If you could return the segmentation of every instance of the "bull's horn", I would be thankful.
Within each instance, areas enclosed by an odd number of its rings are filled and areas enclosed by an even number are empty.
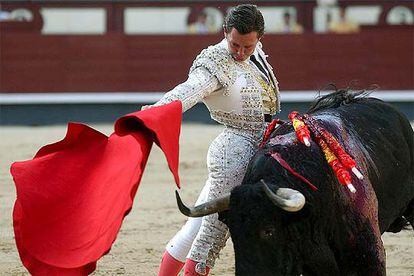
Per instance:
[[[276,192],[277,193],[273,193],[262,178],[263,188],[266,194],[274,204],[286,211],[291,212],[296,212],[302,209],[305,203],[305,198],[303,194],[293,189],[285,188],[278,188]]]
[[[198,205],[194,207],[189,207],[185,206],[180,197],[177,191],[175,191],[176,197],[177,202],[179,210],[185,215],[189,217],[200,217],[212,214],[218,212],[228,210],[229,206],[230,198],[230,193],[226,196]]]

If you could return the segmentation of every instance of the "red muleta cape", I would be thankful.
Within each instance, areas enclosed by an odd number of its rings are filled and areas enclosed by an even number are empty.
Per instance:
[[[178,163],[179,139],[182,111],[181,103],[177,101],[170,104],[129,114],[117,120],[114,133],[109,137],[83,124],[69,123],[66,136],[62,141],[42,147],[32,160],[12,163],[11,170],[18,193],[13,212],[13,221],[16,243],[23,265],[34,275],[87,275],[95,270],[97,260],[109,251],[121,226],[123,219],[132,208],[133,200],[140,182],[153,141],[163,150],[176,183],[179,188]]]

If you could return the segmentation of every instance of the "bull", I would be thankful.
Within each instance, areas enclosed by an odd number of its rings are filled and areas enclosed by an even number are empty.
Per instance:
[[[414,134],[409,122],[398,110],[380,100],[355,92],[340,90],[318,99],[307,113],[334,136],[348,153],[353,156],[365,177],[361,180],[353,176],[352,182],[357,191],[353,194],[340,184],[327,163],[319,146],[311,140],[310,148],[299,142],[290,123],[282,124],[275,129],[267,143],[253,156],[241,185],[235,188],[225,197],[193,207],[184,206],[177,192],[177,201],[181,212],[188,216],[203,216],[218,212],[220,218],[229,228],[234,247],[236,275],[385,275],[385,252],[380,235],[386,231],[398,232],[409,223],[414,227]],[[277,152],[293,169],[318,187],[316,192],[294,175],[271,156],[271,152]]]

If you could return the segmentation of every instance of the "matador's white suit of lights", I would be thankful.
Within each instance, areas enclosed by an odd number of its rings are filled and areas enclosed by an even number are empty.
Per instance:
[[[209,110],[212,119],[225,126],[224,130],[216,137],[209,147],[207,159],[208,171],[208,179],[196,203],[198,204],[215,199],[229,192],[236,186],[241,184],[249,161],[257,149],[267,124],[264,119],[264,113],[272,115],[280,110],[280,104],[278,83],[270,65],[267,61],[259,41],[254,52],[255,56],[267,70],[267,74],[262,73],[252,61],[235,61],[228,50],[227,42],[225,39],[219,43],[203,50],[196,58],[190,70],[188,79],[184,82],[165,94],[163,98],[153,106],[158,106],[177,100],[182,101],[183,113],[202,100]],[[214,214],[201,218],[189,218],[187,222],[168,244],[166,250],[176,259],[184,263],[187,257],[212,268],[219,252],[224,246],[229,234],[226,225],[218,220],[218,215]]]

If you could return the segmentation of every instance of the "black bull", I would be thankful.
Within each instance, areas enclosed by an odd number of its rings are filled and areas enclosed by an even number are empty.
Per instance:
[[[251,161],[242,184],[234,189],[229,196],[191,208],[186,208],[178,197],[180,210],[188,216],[201,216],[220,211],[220,218],[229,227],[234,246],[236,275],[385,275],[385,253],[380,235],[386,231],[399,232],[409,221],[414,228],[414,134],[408,120],[399,112],[388,104],[374,98],[360,97],[350,92],[339,91],[317,101],[309,112],[322,126],[333,134],[341,144],[354,158],[365,177],[362,181],[353,176],[353,183],[357,191],[354,195],[344,186],[340,185],[326,161],[320,148],[313,141],[309,148],[297,141],[291,124],[282,125],[275,130],[266,145],[257,152]],[[267,153],[276,151],[295,170],[312,182],[319,190],[314,191],[284,168]],[[268,186],[274,193],[269,193]]]

